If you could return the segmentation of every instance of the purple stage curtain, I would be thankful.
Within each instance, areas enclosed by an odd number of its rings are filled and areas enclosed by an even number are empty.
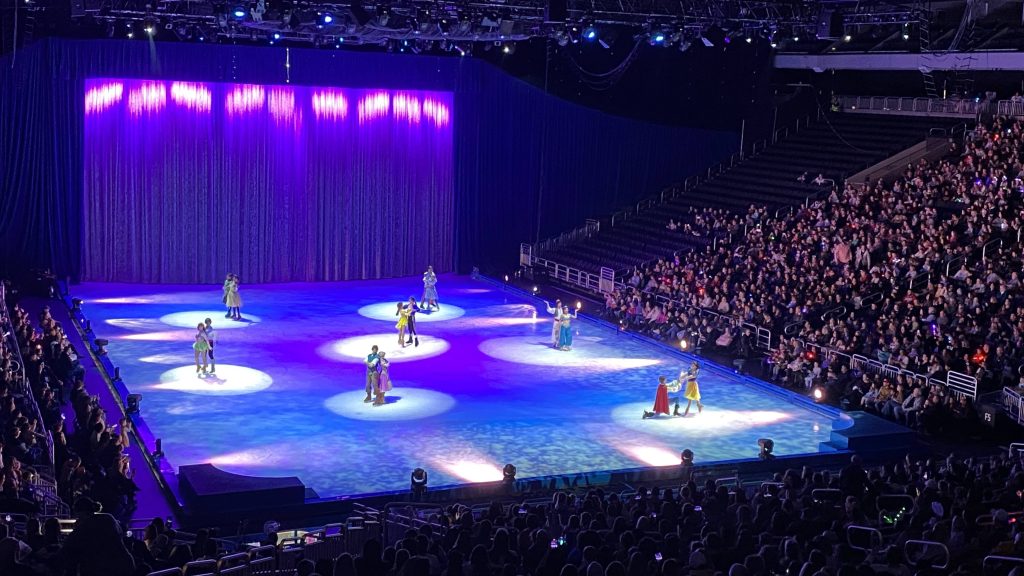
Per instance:
[[[429,265],[446,272],[454,268],[453,217],[452,97],[451,93],[112,79],[89,79],[85,84],[83,278],[88,280],[169,283],[215,282],[234,271],[246,282],[329,281],[418,275]]]

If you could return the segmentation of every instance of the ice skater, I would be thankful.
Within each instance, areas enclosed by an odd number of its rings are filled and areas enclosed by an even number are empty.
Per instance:
[[[560,327],[558,347],[563,351],[570,351],[572,348],[573,337],[571,323],[577,316],[575,311],[570,312],[569,306],[563,306],[560,318]]]
[[[396,328],[398,331],[398,344],[403,348],[406,346],[405,335],[410,318],[411,310],[405,307],[403,303],[399,302],[397,305],[396,315],[400,318],[396,324]]]
[[[560,300],[556,300],[554,307],[552,307],[546,303],[546,310],[548,313],[553,315],[552,337],[552,347],[558,350],[560,341],[561,320],[562,306]]]
[[[226,296],[226,301],[229,311],[228,317],[237,321],[241,321],[240,309],[242,305],[242,300],[239,291],[239,280],[238,276],[232,274],[231,281],[228,285],[228,290]]]
[[[680,383],[685,385],[685,389],[682,396],[688,400],[687,405],[682,417],[687,416],[693,402],[697,403],[698,413],[702,412],[703,406],[697,378],[700,368],[699,363],[695,361],[691,363],[689,370],[680,373]],[[678,415],[678,402],[677,400],[675,415]]]
[[[225,318],[232,318],[232,312],[231,307],[227,304],[228,300],[228,295],[233,279],[233,273],[228,273],[225,278],[222,288],[222,301],[227,309],[227,313],[225,314]]]
[[[416,324],[416,313],[421,310],[413,296],[410,296],[405,308],[408,312],[408,322],[407,326],[408,340],[404,343],[407,345],[413,343],[417,346],[419,345]],[[396,313],[396,317],[401,315],[401,309]]]
[[[366,396],[363,402],[368,403],[373,401],[372,395],[377,389],[379,385],[379,375],[378,368],[380,356],[378,346],[374,345],[371,349],[371,353],[367,356],[366,363],[366,379],[365,390]]]
[[[212,325],[212,321],[209,317],[205,319],[204,331],[208,346],[208,355],[210,368],[209,373],[214,374],[215,372],[215,363],[214,350],[216,339],[216,334]]]
[[[207,361],[209,346],[204,330],[205,326],[202,322],[197,325],[197,332],[195,336],[195,340],[193,345],[196,367],[196,374],[201,377],[206,375],[207,369]],[[203,362],[200,364],[200,359]]]
[[[431,307],[439,311],[438,294],[436,289],[437,277],[433,270],[432,266],[428,266],[427,270],[423,276],[424,291],[421,300],[424,304],[424,308],[429,311]]]
[[[665,376],[659,376],[659,381],[656,393],[656,397],[652,411],[644,411],[642,418],[646,419],[655,417],[660,414],[669,415],[669,399],[668,384]]]
[[[390,361],[386,359],[386,353],[382,351],[378,353],[378,383],[375,392],[375,399],[373,403],[374,406],[381,406],[386,404],[385,396],[392,388],[389,372]]]

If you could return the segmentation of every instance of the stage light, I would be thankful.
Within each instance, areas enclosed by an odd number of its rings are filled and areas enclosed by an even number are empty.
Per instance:
[[[684,449],[681,453],[680,457],[681,465],[686,466],[692,466],[694,462],[694,454],[692,450],[688,449]]]
[[[129,415],[136,414],[140,413],[140,407],[142,399],[142,394],[129,394],[127,398],[126,414]]]
[[[813,391],[813,397],[816,402],[822,402],[825,396],[824,390],[820,387],[816,387]]]
[[[423,468],[417,468],[412,471],[410,478],[410,485],[412,493],[417,497],[421,496],[426,491],[428,482],[428,474]]]
[[[845,42],[849,42],[852,40],[852,36],[848,34],[843,37],[843,41]]]
[[[232,15],[237,19],[244,19],[246,12],[245,7],[237,6],[232,9]]]
[[[748,36],[745,39],[746,43],[750,44],[751,42],[752,44],[752,37]]]
[[[274,32],[272,36],[273,40],[278,40],[281,38],[281,34],[277,32]]]
[[[321,13],[320,23],[323,25],[329,25],[333,23],[334,19],[332,13]]]
[[[504,276],[504,282],[506,282],[506,284],[509,280],[509,276],[507,274],[505,275]]]
[[[701,36],[701,40],[705,47],[714,47],[714,43],[711,40],[704,36]]]
[[[514,43],[505,43],[503,47],[503,53],[509,55],[514,54],[516,49],[516,47]]]
[[[532,291],[532,292],[535,296],[539,291],[539,289],[537,286],[533,286]]]
[[[510,463],[509,463],[504,466],[502,471],[503,477],[503,482],[509,484],[515,482],[517,470],[516,466]]]
[[[597,31],[593,26],[587,26],[583,31],[583,38],[589,41],[597,40],[598,36]]]
[[[688,346],[688,342],[685,338],[681,338],[680,341],[680,346],[682,350],[687,350]]]
[[[763,460],[770,460],[774,459],[773,450],[774,448],[774,444],[773,440],[766,438],[762,438],[757,441],[760,450],[759,453],[759,458]]]
[[[144,27],[144,31],[145,31],[147,35],[152,36],[154,35],[156,30],[154,25],[150,23],[147,23]]]
[[[651,32],[650,39],[650,43],[653,45],[664,44],[666,37],[664,32],[659,31]]]
[[[800,41],[800,37],[796,35],[793,36],[793,40],[794,42],[798,42]]]
[[[98,338],[93,341],[96,347],[96,353],[99,355],[105,355],[107,352],[106,348],[109,344],[109,340],[105,339]]]

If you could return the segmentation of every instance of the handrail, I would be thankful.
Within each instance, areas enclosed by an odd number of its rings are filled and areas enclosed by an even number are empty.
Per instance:
[[[965,99],[961,100],[953,99],[915,97],[855,96],[845,96],[841,95],[836,97],[842,109],[852,111],[865,111],[912,114],[937,114],[967,117],[975,117],[982,112],[993,109],[993,105],[1000,115],[1012,115],[1002,110],[1010,111],[1011,107],[1001,104],[1009,101],[990,102],[992,101],[980,102]],[[1024,115],[1024,108],[1011,108],[1018,115]]]

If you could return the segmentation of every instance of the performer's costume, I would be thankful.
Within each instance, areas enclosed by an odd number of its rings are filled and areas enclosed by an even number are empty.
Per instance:
[[[686,379],[686,385],[683,397],[691,401],[700,401],[701,397],[697,380],[697,375],[699,371],[699,367],[687,372]]]
[[[408,316],[408,323],[407,327],[408,331],[408,340],[405,344],[413,343],[415,340],[415,346],[418,346],[418,335],[416,329],[415,317],[416,313],[420,311],[420,307],[413,301],[411,301],[405,305],[409,313]]]
[[[571,326],[572,315],[563,313],[560,319],[560,327],[558,345],[562,350],[570,350],[572,345],[573,338]]]
[[[208,345],[208,356],[210,363],[210,372],[215,373],[215,360],[214,356],[215,336],[215,331],[211,325],[207,325],[205,329],[205,335]]]
[[[404,328],[408,325],[410,316],[410,312],[407,308],[403,308],[398,311],[399,316],[399,320],[396,324],[396,329],[402,330]]]
[[[363,403],[368,403],[372,401],[372,395],[377,389],[379,385],[379,374],[378,370],[379,360],[377,353],[372,353],[367,357],[366,364],[367,369],[366,378],[366,384],[365,388],[366,396]]]
[[[226,303],[229,309],[230,316],[236,320],[241,318],[240,313],[240,308],[242,305],[242,300],[238,288],[238,283],[233,281],[230,284],[227,294]]]
[[[437,279],[436,275],[431,271],[429,271],[424,273],[423,279],[424,291],[421,301],[425,301],[429,307],[430,304],[437,306],[438,294],[436,289]]]
[[[552,342],[553,347],[558,348],[560,343],[561,321],[561,316],[562,312],[560,307],[556,306],[555,308],[547,307],[546,310],[548,313],[553,315]]]
[[[385,393],[392,389],[389,373],[389,361],[385,358],[378,358],[378,370],[379,368],[378,383],[375,392],[374,406],[385,405]]]
[[[225,314],[225,318],[229,318],[232,316],[232,312],[231,307],[228,303],[228,294],[230,290],[230,286],[232,282],[231,278],[227,278],[224,282],[222,289],[223,292],[222,301],[225,305],[227,309],[227,313]]]
[[[206,372],[207,360],[205,355],[209,350],[209,344],[203,333],[197,331],[193,348],[197,355],[196,358],[196,363],[197,373],[201,371]],[[203,359],[202,369],[199,365],[199,359],[200,355]]]
[[[659,382],[656,392],[656,396],[653,409],[649,412],[644,410],[643,419],[651,418],[661,414],[667,415],[670,413],[669,394],[669,383],[665,383]]]

